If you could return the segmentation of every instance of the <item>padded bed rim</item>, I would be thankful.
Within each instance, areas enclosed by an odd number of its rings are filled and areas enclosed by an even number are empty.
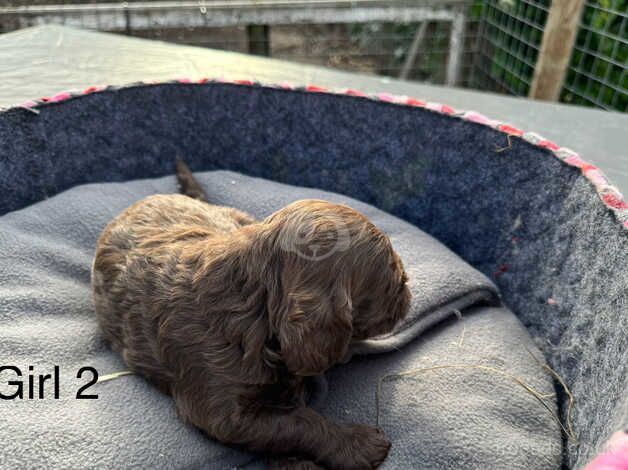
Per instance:
[[[27,101],[16,106],[0,108],[0,112],[6,112],[15,109],[24,109],[37,114],[40,107],[59,103],[91,94],[130,88],[171,85],[210,86],[214,84],[268,88],[295,92],[318,93],[342,95],[356,99],[367,99],[400,106],[417,107],[489,127],[506,135],[504,150],[510,147],[512,138],[520,138],[533,145],[549,150],[552,155],[564,163],[580,170],[581,175],[592,184],[601,201],[613,214],[628,234],[628,204],[619,190],[609,179],[600,168],[587,162],[576,152],[566,147],[562,147],[554,142],[534,132],[525,131],[506,123],[491,119],[475,111],[458,110],[445,104],[430,102],[405,96],[398,96],[387,93],[366,93],[353,89],[331,89],[317,85],[297,86],[285,83],[271,84],[248,80],[229,80],[204,78],[197,80],[182,78],[177,80],[140,82],[123,85],[106,85],[92,86],[79,91],[65,91],[53,95]]]

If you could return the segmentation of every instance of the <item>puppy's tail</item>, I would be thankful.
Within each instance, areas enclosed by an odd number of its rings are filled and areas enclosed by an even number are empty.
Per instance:
[[[206,193],[187,165],[183,160],[177,157],[176,162],[176,175],[180,193],[203,202],[209,203],[208,198]]]

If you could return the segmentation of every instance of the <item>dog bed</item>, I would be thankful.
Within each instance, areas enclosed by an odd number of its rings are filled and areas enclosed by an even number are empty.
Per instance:
[[[571,151],[539,137],[477,115],[405,98],[334,95],[315,87],[304,90],[205,82],[86,90],[79,98],[67,93],[0,113],[0,212],[14,211],[82,183],[129,180],[171,174],[174,155],[184,156],[195,170],[229,169],[282,182],[339,192],[386,210],[431,234],[497,284],[504,302],[512,309],[557,372],[563,377],[576,402],[570,414],[569,395],[556,388],[563,423],[572,423],[575,439],[563,438],[564,466],[580,468],[602,449],[609,436],[627,423],[628,366],[626,249],[627,205],[599,171]],[[543,392],[550,378],[528,352],[535,351],[519,324],[503,307],[474,305],[465,308],[461,320],[443,320],[396,352],[359,358],[329,373],[331,392],[320,405],[327,414],[372,422],[375,394],[362,396],[384,375],[378,396],[381,426],[393,438],[392,465],[420,466],[438,448],[436,467],[502,459],[526,465],[525,454],[545,456],[534,465],[558,466],[560,430],[547,412],[539,414],[539,403],[503,377],[476,367],[436,369],[430,359],[436,351],[448,365],[477,365],[477,345],[491,343],[498,369],[522,375]],[[3,251],[1,316],[3,359],[93,366],[102,372],[124,368],[99,342],[86,290],[92,246],[99,228],[118,208],[111,206],[78,211],[75,196],[61,203],[56,197],[2,218]],[[33,462],[33,453],[52,465],[57,457],[96,464],[155,462],[189,464],[202,447],[206,460],[208,440],[177,422],[170,401],[134,376],[100,386],[99,390],[122,390],[119,400],[49,401],[3,406],[3,430],[12,429],[14,447],[2,457],[13,463]],[[20,240],[9,238],[15,219],[42,210],[42,225],[19,222]],[[211,454],[241,464],[250,457],[224,449]],[[453,409],[467,418],[465,424],[433,418]],[[510,407],[498,399],[514,392],[522,406]],[[115,190],[130,201],[140,194],[116,185]],[[514,436],[524,428],[530,440],[524,445]],[[463,400],[472,396],[483,406],[467,406]],[[494,429],[508,429],[502,440],[493,436]],[[472,447],[484,432],[486,447]],[[359,400],[348,398],[352,387],[358,388]],[[93,185],[102,199],[111,193]],[[82,315],[65,324],[64,314]],[[145,412],[158,409],[169,419]],[[44,204],[62,204],[56,212]]]
[[[412,468],[420,462],[427,468],[478,468],[486,464],[516,468],[557,468],[560,456],[561,432],[552,415],[556,408],[551,377],[531,355],[540,356],[524,327],[500,304],[494,284],[432,238],[407,223],[363,203],[336,194],[279,184],[230,172],[217,171],[198,175],[212,202],[243,208],[259,220],[295,200],[315,198],[344,203],[362,212],[388,234],[405,263],[413,298],[410,314],[392,334],[362,342],[353,353],[373,355],[349,362],[331,373],[328,397],[314,396],[320,411],[336,420],[380,424],[395,445],[385,468]],[[90,304],[89,267],[97,237],[107,223],[130,204],[150,194],[177,192],[173,176],[162,179],[80,186],[22,210],[3,216],[0,246],[7,255],[3,262],[5,311],[1,318],[5,339],[0,352],[11,363],[49,368],[54,360],[60,361],[60,401],[8,406],[3,416],[3,442],[19,442],[25,448],[9,452],[7,466],[28,466],[45,461],[49,467],[116,467],[137,463],[150,468],[227,468],[254,460],[254,456],[238,453],[202,437],[199,432],[181,424],[175,415],[173,403],[139,377],[127,377],[91,388],[100,398],[82,403],[73,394],[81,382],[75,375],[82,365],[92,365],[102,373],[125,369],[118,356],[105,347]],[[426,339],[416,339],[423,331],[456,312],[462,319],[438,327]],[[25,453],[40,432],[54,435],[54,450],[44,443]],[[516,380],[522,381],[546,398],[547,409]],[[381,358],[375,354],[396,351]]]

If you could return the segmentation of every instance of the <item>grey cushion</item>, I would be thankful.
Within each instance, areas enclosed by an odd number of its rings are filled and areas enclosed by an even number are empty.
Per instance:
[[[410,318],[392,335],[362,343],[355,353],[398,352],[359,358],[330,372],[330,395],[320,405],[323,412],[340,420],[374,423],[374,398],[378,378],[389,374],[434,364],[474,364],[473,368],[450,368],[429,374],[386,380],[382,387],[381,424],[393,442],[393,451],[386,463],[390,468],[464,468],[509,462],[512,468],[558,466],[561,435],[550,415],[527,392],[502,376],[476,367],[480,363],[512,372],[546,395],[553,393],[552,381],[525,349],[536,351],[526,332],[510,312],[501,307],[474,308],[479,303],[497,303],[494,285],[440,244],[411,225],[360,202],[332,193],[283,185],[228,172],[210,172],[199,175],[214,203],[237,206],[260,218],[296,199],[319,198],[348,204],[366,214],[391,237],[409,272],[414,297]],[[150,194],[177,192],[173,176],[160,179],[81,186],[0,218],[0,356],[5,364],[16,364],[26,373],[29,365],[35,366],[35,373],[51,373],[53,365],[61,366],[60,400],[3,402],[0,417],[0,440],[6,445],[0,463],[4,467],[21,467],[39,464],[58,468],[136,466],[159,468],[207,466],[221,468],[248,463],[256,457],[219,445],[177,419],[172,401],[139,377],[132,376],[93,386],[88,392],[100,394],[98,400],[75,400],[76,391],[89,375],[77,380],[76,373],[81,366],[93,366],[102,374],[126,369],[120,358],[106,347],[96,326],[89,289],[89,269],[96,240],[106,223],[135,201]],[[454,311],[462,311],[464,321],[441,322]],[[4,371],[0,391],[10,393],[14,388],[5,383],[11,372]],[[417,340],[411,341],[437,322],[441,324]]]
[[[465,311],[461,320],[454,318],[439,325],[395,353],[356,359],[351,363],[334,369],[328,375],[330,391],[321,412],[338,419],[374,424],[377,418],[377,404],[376,393],[381,379],[381,392],[379,400],[379,424],[394,445],[383,469],[560,469],[562,446],[559,425],[537,400],[512,378],[517,377],[542,394],[550,396],[547,401],[556,413],[553,382],[530,355],[528,350],[540,357],[525,328],[511,312],[502,307],[476,307]]]

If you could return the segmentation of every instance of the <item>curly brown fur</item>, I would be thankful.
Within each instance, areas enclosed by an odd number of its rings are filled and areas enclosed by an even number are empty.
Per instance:
[[[358,212],[346,206],[313,200],[294,202],[259,223],[237,209],[207,204],[183,195],[154,195],[134,204],[106,227],[98,242],[91,275],[97,318],[106,338],[132,368],[174,398],[180,416],[219,441],[272,455],[299,456],[302,460],[287,460],[285,465],[320,466],[335,469],[368,469],[377,467],[387,456],[390,443],[380,431],[365,425],[337,424],[306,406],[307,377],[324,372],[344,357],[351,342],[388,332],[407,312],[410,296],[403,267],[386,236]]]

